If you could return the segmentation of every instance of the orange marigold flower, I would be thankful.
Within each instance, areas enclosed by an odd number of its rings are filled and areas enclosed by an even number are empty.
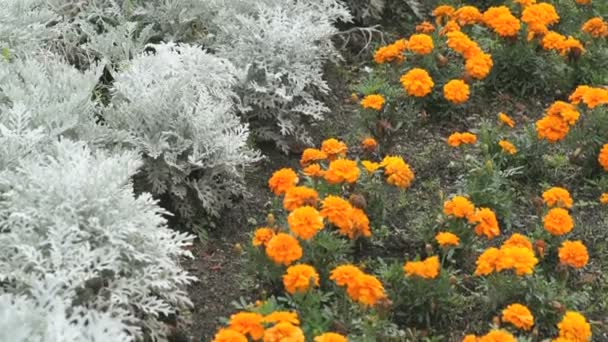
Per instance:
[[[479,338],[479,342],[517,342],[517,340],[513,335],[508,332],[504,330],[491,330],[489,333]]]
[[[447,45],[452,49],[463,56],[466,60],[467,59],[471,58],[482,52],[481,48],[472,40],[464,33],[460,31],[454,31],[446,34],[447,38]]]
[[[347,284],[347,293],[350,298],[364,305],[371,306],[375,305],[380,300],[387,297],[386,296],[384,288],[381,282],[374,276],[363,273],[355,277],[354,282]]]
[[[314,163],[309,165],[305,167],[302,171],[306,176],[319,178],[324,176],[325,175],[325,171],[320,168],[322,167],[318,164]]]
[[[415,178],[415,176],[409,165],[401,157],[395,156],[386,156],[379,165],[384,168],[384,173],[387,177],[386,181],[390,184],[398,187],[404,189],[408,188],[411,184]]]
[[[328,157],[331,161],[339,157],[345,157],[348,149],[345,143],[334,138],[330,138],[323,141],[321,147],[321,151],[327,154]]]
[[[371,232],[369,224],[369,219],[363,210],[353,207],[350,214],[352,225],[350,229],[346,230],[340,229],[339,231],[342,235],[346,235],[351,239],[355,239],[362,236],[367,237],[371,237]]]
[[[580,241],[564,241],[559,249],[558,254],[561,264],[567,265],[576,268],[581,268],[585,266],[588,262],[589,258],[588,252],[586,246]]]
[[[288,224],[291,231],[298,237],[304,240],[308,240],[315,236],[317,232],[324,228],[323,219],[319,213],[315,208],[308,206],[304,206],[296,209],[291,212],[288,217]]]
[[[365,160],[361,162],[363,166],[367,171],[367,172],[371,173],[375,172],[379,167],[380,169],[380,163]]]
[[[368,137],[364,139],[363,139],[361,143],[364,150],[371,152],[375,150],[378,146],[378,145],[377,141],[374,138]]]
[[[548,3],[537,3],[526,6],[522,12],[521,21],[527,24],[528,30],[533,35],[545,35],[548,31],[548,26],[558,23],[560,18],[554,6]]]
[[[559,331],[559,336],[569,341],[578,342],[585,342],[590,341],[592,336],[591,329],[590,325],[582,314],[572,311],[567,311],[564,316],[561,322],[557,324]]]
[[[522,247],[527,248],[532,250],[533,247],[531,242],[530,241],[527,237],[523,235],[518,233],[513,233],[510,238],[505,241],[502,246],[505,247]]]
[[[322,203],[321,215],[338,228],[343,229],[346,231],[350,230],[352,227],[352,223],[350,215],[352,212],[353,206],[347,201],[340,197],[331,195],[325,198]]]
[[[541,43],[543,49],[548,50],[562,51],[565,47],[565,45],[567,38],[559,33],[553,31],[549,31],[543,36]]]
[[[443,247],[448,246],[458,246],[460,241],[459,237],[455,234],[448,232],[439,232],[435,237],[436,240],[439,245]]]
[[[453,216],[457,218],[467,218],[472,217],[475,211],[474,204],[466,198],[462,196],[454,196],[452,199],[445,202],[443,210],[444,214],[448,216]]]
[[[478,337],[476,335],[470,334],[468,335],[467,335],[463,338],[462,342],[476,342],[478,341]]]
[[[452,80],[444,85],[443,89],[444,93],[444,97],[449,101],[456,104],[461,104],[467,101],[469,97],[470,92],[468,84],[461,80]]]
[[[531,329],[534,324],[534,317],[531,312],[527,307],[523,305],[518,303],[514,303],[506,307],[502,312],[502,321],[507,322],[512,324],[516,327],[523,330],[527,331]]]
[[[246,342],[248,341],[246,336],[238,332],[231,329],[222,329],[218,331],[218,332],[215,336],[212,342]]]
[[[302,257],[302,249],[297,239],[288,234],[280,233],[274,236],[268,243],[266,247],[266,253],[269,258],[278,264],[288,265]]]
[[[588,5],[592,3],[592,0],[575,0],[576,3],[582,5]]]
[[[327,159],[327,157],[328,157],[326,153],[318,149],[310,148],[308,148],[303,151],[300,161],[301,166],[305,166],[312,162],[316,162]]]
[[[600,203],[606,205],[608,205],[608,193],[603,193],[602,195],[601,193],[600,199]]]
[[[419,97],[423,97],[429,94],[434,86],[434,82],[426,70],[418,68],[414,68],[409,71],[405,74],[401,76],[400,81],[407,94],[411,96]]]
[[[443,27],[440,32],[440,36],[444,36],[451,32],[460,31],[461,29],[460,25],[454,20],[449,20]]]
[[[573,204],[573,200],[570,195],[570,193],[566,189],[559,187],[553,187],[543,192],[542,196],[543,200],[547,206],[552,207],[556,207],[571,208]]]
[[[462,133],[457,132],[450,135],[447,140],[448,145],[452,147],[458,147],[463,144],[474,144],[477,142],[477,138],[475,134],[470,133],[466,132]]]
[[[569,37],[566,39],[560,52],[561,55],[564,56],[571,52],[576,53],[577,56],[586,51],[585,50],[583,44],[577,39],[571,36],[567,36]]]
[[[508,7],[504,6],[500,6],[498,7],[490,7],[483,15],[483,19],[484,23],[493,29],[499,36],[504,37],[513,37],[518,35],[521,26],[519,21],[510,11]]]
[[[442,22],[443,18],[449,18],[454,14],[455,10],[452,6],[446,5],[440,5],[434,9],[432,13],[433,17],[435,17],[436,22],[438,25]]]
[[[423,22],[416,26],[415,28],[416,32],[421,33],[431,33],[435,31],[435,28],[432,23],[431,23],[427,21],[423,21]]]
[[[486,78],[490,72],[493,66],[493,61],[491,55],[484,53],[479,53],[466,60],[465,67],[467,74],[476,79],[480,80]]]
[[[305,292],[312,286],[319,286],[319,276],[315,269],[311,266],[306,264],[297,264],[287,268],[286,273],[283,277],[283,283],[287,292],[291,294],[295,294],[297,292]]]
[[[375,52],[374,57],[374,61],[379,64],[390,62],[400,62],[404,60],[403,53],[407,47],[407,41],[404,39],[400,39],[389,45],[381,47]]]
[[[303,186],[296,186],[287,190],[283,201],[284,208],[288,211],[293,211],[298,208],[306,205],[315,206],[318,200],[318,193],[313,189]]]
[[[357,277],[364,273],[357,267],[351,264],[346,264],[344,265],[338,266],[331,271],[330,276],[330,280],[335,281],[338,286],[346,286],[349,284],[354,282]]]
[[[515,124],[514,120],[506,114],[502,112],[501,111],[498,115],[498,117],[499,121],[505,125],[511,127],[509,128],[514,128]]]
[[[405,273],[409,276],[417,276],[426,279],[435,279],[438,275],[440,271],[440,264],[438,256],[429,257],[422,261],[407,261],[403,268]]]
[[[381,110],[385,102],[385,100],[383,96],[378,94],[373,94],[365,96],[360,103],[363,108],[368,109],[373,109],[379,111]]]
[[[593,37],[596,38],[604,37],[608,36],[608,23],[604,21],[601,17],[595,17],[590,19],[583,24],[581,28],[582,31],[587,33]]]
[[[574,225],[573,220],[568,211],[562,208],[552,208],[543,219],[543,224],[545,229],[550,233],[557,236],[565,234],[569,232],[573,229]]]
[[[494,247],[492,247],[485,250],[478,258],[476,262],[477,268],[476,266],[475,275],[478,276],[484,276],[492,273],[497,270],[497,265],[498,261],[501,256],[500,250]]]
[[[475,232],[478,235],[485,235],[489,240],[500,235],[500,231],[498,222],[495,213],[491,209],[487,208],[478,208],[473,215],[469,216],[469,223],[476,223]]]
[[[561,101],[555,101],[547,110],[547,116],[553,116],[558,117],[572,126],[577,122],[581,114],[577,111],[575,106],[569,103]]]
[[[472,6],[463,6],[454,12],[453,17],[461,25],[475,24],[482,21],[482,15],[480,11],[476,7]]]
[[[263,342],[268,342],[305,342],[305,337],[302,330],[298,327],[291,324],[287,322],[281,322],[270,328],[265,331]]]
[[[328,332],[318,336],[314,338],[314,342],[348,342],[348,340],[345,336],[335,333]]]
[[[299,325],[300,323],[296,312],[280,311],[275,311],[263,317],[263,322],[268,323],[277,323],[284,322],[289,323],[293,325]]]
[[[257,313],[245,312],[240,312],[235,314],[230,317],[229,325],[229,329],[236,331],[244,335],[249,334],[253,340],[258,340],[262,338],[264,333],[264,327],[262,323],[263,316]]]
[[[505,152],[512,155],[516,153],[517,153],[517,148],[510,142],[506,140],[502,140],[498,142],[499,145],[502,149]]]
[[[273,229],[266,227],[261,227],[263,228],[259,228],[255,231],[254,236],[252,240],[252,244],[257,247],[258,246],[266,246],[275,234]]]
[[[608,104],[608,90],[600,88],[589,88],[583,96],[583,101],[587,106],[588,108],[593,109],[599,105],[603,105]]]
[[[346,159],[336,159],[338,160],[331,161],[327,170],[325,173],[324,177],[327,182],[331,184],[335,184],[343,182],[353,183],[356,182],[360,175],[360,171],[355,161],[350,160]]]
[[[583,100],[583,96],[593,87],[585,86],[587,85],[582,85],[577,87],[573,93],[569,96],[569,100],[572,104],[576,105],[580,104]]]
[[[507,247],[501,247],[499,257],[496,264],[496,270],[499,271],[510,269],[514,270],[516,275],[520,276],[532,274],[535,266],[538,262],[538,260],[531,249],[524,247],[505,246]]]
[[[424,34],[415,34],[410,37],[408,44],[408,49],[413,52],[420,55],[425,55],[431,53],[434,47],[433,41],[430,35]]]
[[[543,118],[536,122],[536,127],[537,135],[539,139],[545,139],[551,143],[554,143],[561,140],[565,138],[569,131],[569,127],[567,123],[561,117],[551,116],[546,115]]]
[[[289,168],[283,168],[273,173],[268,183],[270,189],[274,194],[278,196],[283,194],[290,188],[296,185],[299,180],[295,171]]]

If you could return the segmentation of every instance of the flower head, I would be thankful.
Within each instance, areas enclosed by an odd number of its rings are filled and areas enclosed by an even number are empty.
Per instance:
[[[330,138],[323,141],[321,147],[321,151],[327,155],[330,160],[333,160],[339,157],[345,157],[348,149],[345,143],[334,138]]]
[[[476,7],[472,6],[463,6],[454,12],[453,17],[457,20],[460,25],[465,25],[474,24],[478,23],[482,21],[482,15],[480,11]]]
[[[393,43],[386,46],[381,47],[375,52],[374,57],[374,61],[379,64],[390,62],[400,62],[404,60],[403,53],[407,47],[407,41],[404,39],[399,39]]]
[[[320,150],[312,148],[308,148],[303,151],[300,161],[301,166],[305,166],[310,164],[311,163],[315,163],[319,161],[325,160],[328,157],[326,153]]]
[[[409,276],[415,276],[420,277],[426,279],[433,279],[437,277],[440,271],[440,264],[438,256],[433,256],[421,261],[408,261],[404,266],[404,272]]]
[[[475,231],[476,235],[485,235],[489,239],[491,239],[499,235],[500,235],[500,231],[498,222],[495,213],[491,209],[487,208],[480,208],[475,211],[476,212],[468,217],[470,223],[476,224]]]
[[[498,261],[501,255],[500,250],[494,247],[492,247],[485,250],[478,258],[476,262],[477,268],[476,266],[475,275],[478,276],[484,276],[492,273],[496,270]]]
[[[517,148],[510,142],[506,140],[502,140],[498,142],[498,145],[501,147],[504,152],[512,155],[517,153]]]
[[[375,305],[380,300],[387,297],[386,296],[384,288],[381,282],[374,276],[362,273],[355,277],[354,281],[347,285],[347,294],[354,300],[364,305],[371,306]]]
[[[548,207],[554,207],[571,208],[573,204],[573,201],[568,190],[560,187],[553,187],[543,192],[542,196],[543,200]]]
[[[291,324],[287,322],[281,322],[265,331],[263,342],[305,342],[305,337],[302,330],[298,327]]]
[[[513,335],[508,332],[504,330],[491,330],[489,333],[479,338],[479,342],[517,342],[517,340]]]
[[[268,323],[277,323],[284,322],[289,323],[293,325],[299,325],[300,323],[296,312],[282,311],[275,311],[263,317],[263,322]]]
[[[334,333],[328,332],[330,333],[325,333],[314,338],[314,342],[348,342],[348,339],[344,336],[340,334]]]
[[[524,247],[503,246],[500,250],[500,254],[496,264],[496,270],[499,271],[510,269],[514,270],[516,275],[520,276],[533,274],[535,265],[539,262],[531,249]]]
[[[462,196],[454,196],[452,199],[445,202],[443,210],[444,214],[448,216],[453,216],[457,218],[467,218],[472,217],[475,212],[475,205],[466,198]]]
[[[323,219],[317,210],[310,206],[304,206],[294,209],[288,216],[288,222],[290,230],[297,236],[304,240],[308,240],[315,236],[318,231],[324,228]]]
[[[450,246],[458,246],[460,241],[459,237],[455,234],[448,232],[439,232],[435,237],[436,240],[439,245],[443,247]]]
[[[283,283],[287,292],[291,294],[298,292],[305,292],[312,286],[319,286],[319,276],[315,269],[312,266],[304,264],[298,264],[289,267],[283,277]]]
[[[498,115],[498,118],[501,123],[511,128],[514,128],[515,124],[515,121],[510,117],[506,114],[502,112],[501,111]]]
[[[246,336],[234,330],[230,329],[222,329],[218,331],[218,332],[215,336],[212,342],[246,342],[248,341]]]
[[[580,342],[585,342],[590,341],[591,337],[591,328],[589,324],[584,316],[577,312],[571,311],[567,311],[564,316],[561,322],[557,326],[559,330],[559,336],[569,341]]]
[[[600,197],[600,203],[606,205],[608,205],[608,193],[602,193]]]
[[[447,45],[452,49],[463,56],[465,59],[469,59],[483,52],[482,51],[478,44],[472,40],[464,33],[460,31],[453,31],[446,34],[447,38]]]
[[[283,194],[290,188],[296,185],[299,180],[295,171],[289,168],[283,168],[273,173],[272,177],[269,179],[268,184],[270,189],[274,194],[278,196]]]
[[[599,105],[604,105],[608,104],[608,89],[606,89],[595,87],[590,87],[584,94],[582,98],[583,102],[586,104],[589,109],[593,109]]]
[[[401,157],[395,156],[386,156],[379,165],[384,168],[384,173],[387,177],[386,182],[403,189],[405,189],[409,187],[415,178],[415,176],[409,165]]]
[[[488,26],[501,37],[514,37],[518,35],[521,26],[519,21],[510,11],[508,7],[504,6],[499,6],[497,7],[491,7],[483,13],[483,22]]]
[[[302,169],[302,171],[306,176],[310,177],[319,178],[324,176],[325,174],[325,170],[323,170],[319,164],[315,163],[307,166]]]
[[[561,118],[563,120],[572,126],[578,121],[580,114],[572,104],[566,102],[560,101],[555,101],[547,110],[547,115]]]
[[[450,135],[447,140],[448,145],[452,147],[458,147],[463,144],[475,144],[477,141],[477,136],[474,134],[467,132],[461,133],[457,132]]]
[[[284,208],[289,211],[293,211],[298,208],[306,205],[315,206],[318,200],[318,193],[314,189],[303,186],[294,186],[296,187],[289,188],[286,192],[283,201]]]
[[[576,268],[581,268],[585,266],[588,262],[589,258],[588,252],[586,246],[580,241],[564,241],[559,249],[558,253],[559,259],[561,264],[570,266]]]
[[[569,131],[569,127],[567,122],[560,117],[552,116],[547,115],[540,120],[536,122],[536,127],[537,135],[539,139],[545,139],[550,142],[554,143],[561,140],[565,138]]]
[[[427,21],[423,21],[423,22],[417,25],[415,29],[416,32],[421,33],[431,33],[435,31],[435,28],[432,23],[431,23]]]
[[[346,159],[337,159],[330,162],[329,166],[324,175],[326,181],[331,184],[336,184],[344,182],[355,183],[359,177],[360,171],[355,161]]]
[[[378,146],[378,143],[374,138],[368,137],[364,139],[363,139],[361,143],[363,149],[369,152],[373,152]]]
[[[379,111],[381,110],[385,102],[385,100],[383,96],[378,94],[372,94],[364,97],[361,101],[361,106],[366,109],[373,109]]]
[[[283,233],[279,233],[270,239],[266,247],[266,253],[269,258],[278,264],[288,265],[302,257],[302,249],[297,239],[296,239],[290,235]]]
[[[253,246],[263,246],[265,247],[275,234],[273,229],[266,227],[261,227],[263,228],[258,228],[255,232],[252,241]]]
[[[331,223],[337,227],[342,230],[347,231],[351,230],[353,223],[351,219],[351,215],[353,208],[351,204],[346,200],[340,197],[331,195],[325,198],[322,202],[321,216],[327,219]]]
[[[523,330],[530,330],[534,324],[534,317],[530,311],[527,307],[523,305],[518,303],[514,303],[506,307],[502,312],[502,320],[512,324],[516,327]]]
[[[543,221],[544,228],[550,233],[557,236],[565,234],[569,232],[573,229],[574,225],[573,220],[568,211],[562,208],[553,208],[544,216]]]
[[[443,89],[444,93],[444,97],[449,101],[455,104],[461,104],[467,101],[469,97],[470,92],[468,84],[461,80],[452,80],[444,85]]]
[[[608,23],[604,21],[601,17],[595,17],[590,19],[583,24],[581,28],[582,31],[587,33],[593,37],[596,38],[604,37],[608,37]]]
[[[444,18],[450,18],[453,14],[455,11],[454,7],[447,5],[440,5],[433,10],[432,14],[435,19],[436,23],[439,24],[443,21]]]
[[[479,53],[471,57],[466,60],[465,67],[467,74],[473,78],[480,80],[486,78],[490,72],[493,66],[493,62],[491,54]]]
[[[408,44],[408,50],[420,55],[426,55],[432,52],[434,45],[431,36],[424,34],[415,34],[410,37]]]
[[[407,94],[411,96],[418,97],[423,97],[429,94],[434,86],[434,82],[426,70],[418,68],[414,68],[409,71],[405,74],[401,76],[400,81]]]
[[[529,33],[533,34],[528,38],[538,35],[542,35],[546,34],[548,30],[548,26],[558,23],[560,18],[554,6],[548,3],[537,3],[526,6],[522,12],[521,21],[527,24]]]
[[[245,312],[240,312],[235,314],[230,317],[229,326],[230,329],[238,332],[245,335],[249,334],[253,340],[257,340],[262,339],[264,332],[264,327],[262,324],[263,316],[257,313]]]
[[[527,237],[523,235],[518,233],[514,233],[503,244],[502,246],[505,247],[523,247],[532,250],[533,247],[531,242],[530,241]]]
[[[364,273],[357,267],[353,265],[349,264],[338,266],[331,271],[330,276],[330,280],[335,281],[338,286],[346,286],[351,283],[354,282],[357,277]]]
[[[360,163],[364,166],[363,167],[368,171],[366,172],[372,173],[376,171],[376,170],[380,168],[380,163],[365,160]]]

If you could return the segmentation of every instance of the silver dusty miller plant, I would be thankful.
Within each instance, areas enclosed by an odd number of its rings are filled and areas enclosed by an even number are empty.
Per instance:
[[[40,153],[33,153],[19,161],[17,167],[0,171],[0,243],[3,247],[0,251],[0,317],[13,316],[9,322],[20,321],[11,328],[13,341],[77,341],[126,340],[142,339],[144,335],[162,341],[166,340],[168,328],[157,317],[175,312],[176,308],[191,304],[183,288],[193,280],[178,264],[179,257],[190,255],[184,248],[191,243],[191,236],[168,229],[162,211],[149,194],[134,197],[130,179],[142,164],[135,152],[112,153],[101,150],[91,151],[84,142],[73,142],[65,139],[53,143]],[[10,309],[19,305],[18,316]]]
[[[261,158],[258,153],[247,146],[248,129],[235,114],[237,98],[231,90],[238,81],[239,72],[227,60],[221,59],[207,53],[197,46],[168,44],[148,46],[153,52],[141,54],[131,61],[129,65],[116,75],[111,91],[111,104],[103,114],[106,125],[115,130],[124,130],[131,135],[130,144],[143,154],[145,163],[136,177],[136,187],[150,191],[161,198],[179,217],[181,223],[194,222],[195,218],[201,217],[201,208],[207,214],[218,216],[221,209],[230,203],[231,197],[243,193],[243,170]]]

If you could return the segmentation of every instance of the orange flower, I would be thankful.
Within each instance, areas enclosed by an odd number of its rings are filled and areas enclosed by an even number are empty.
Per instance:
[[[331,184],[337,184],[343,182],[353,183],[356,182],[360,175],[360,171],[355,161],[350,160],[346,159],[336,159],[338,160],[331,161],[327,170],[325,173],[324,177],[327,182]]]
[[[569,214],[568,211],[562,208],[552,208],[543,219],[544,228],[550,233],[557,236],[565,234],[569,232],[573,229],[574,225],[572,218]]]
[[[283,202],[284,208],[288,211],[293,211],[298,208],[307,205],[313,206],[317,204],[318,198],[318,193],[313,189],[303,186],[296,186],[287,190]]]
[[[490,274],[496,270],[498,261],[501,255],[500,250],[494,247],[492,247],[485,250],[478,258],[476,262],[477,268],[476,266],[475,275],[478,276],[484,276]]]
[[[380,163],[373,162],[366,160],[365,160],[361,162],[361,163],[366,170],[367,170],[367,172],[371,173],[375,172],[379,167],[380,169]]]
[[[304,240],[308,240],[314,237],[319,230],[323,229],[323,219],[319,213],[315,208],[308,206],[300,207],[289,214],[288,219],[289,229],[297,236]]]
[[[600,199],[600,203],[606,205],[608,205],[608,193],[603,193],[602,195],[601,193]]]
[[[305,167],[302,171],[306,176],[311,177],[315,177],[319,178],[324,176],[325,172],[326,171],[322,170],[320,165],[315,163],[316,164],[311,164]]]
[[[422,261],[412,261],[406,262],[403,269],[405,273],[409,276],[417,276],[426,279],[435,279],[438,275],[440,271],[440,264],[438,256],[429,257]]]
[[[510,238],[505,241],[502,246],[505,247],[522,247],[527,248],[532,250],[532,244],[529,239],[525,236],[518,233],[513,233]]]
[[[403,53],[407,47],[407,41],[404,39],[400,39],[389,45],[381,47],[375,52],[374,57],[374,61],[379,64],[390,62],[400,62],[404,60]]]
[[[608,90],[600,88],[589,88],[583,96],[583,101],[589,109],[592,109],[599,105],[603,105],[608,104]]]
[[[553,6],[548,3],[540,3],[536,4],[527,5],[522,12],[521,20],[528,25],[529,39],[538,35],[542,36],[548,32],[548,26],[559,22],[559,16]]]
[[[373,306],[380,300],[387,297],[386,296],[384,288],[381,282],[374,276],[362,273],[355,277],[354,281],[347,286],[347,293],[350,297],[352,299],[366,306]]]
[[[430,35],[424,34],[415,34],[410,37],[408,44],[408,49],[413,52],[420,55],[426,55],[431,53],[434,47],[433,41]]]
[[[253,246],[266,246],[275,234],[273,229],[266,227],[261,227],[263,228],[258,228],[255,232],[252,241]]]
[[[498,143],[504,152],[505,152],[512,155],[517,153],[517,148],[510,142],[506,140],[502,140]]]
[[[473,216],[475,209],[474,205],[466,198],[462,196],[455,196],[450,200],[445,202],[443,210],[444,214],[448,216],[453,216],[457,218],[468,218]]]
[[[482,21],[482,15],[480,11],[476,7],[472,6],[463,6],[454,12],[453,18],[457,20],[460,25],[476,24]]]
[[[541,43],[543,49],[548,50],[554,50],[560,52],[565,48],[565,44],[567,39],[566,37],[558,33],[553,31],[549,31],[543,36]]]
[[[557,324],[559,331],[559,336],[569,341],[578,342],[585,342],[590,341],[592,336],[590,324],[589,324],[584,316],[577,312],[571,311],[567,311],[564,316],[561,322]]]
[[[324,140],[322,143],[321,150],[328,155],[329,160],[333,160],[339,157],[345,157],[348,149],[345,143],[333,138]]]
[[[478,208],[472,216],[469,216],[469,223],[477,223],[475,230],[476,235],[485,235],[489,239],[493,238],[500,235],[500,231],[497,219],[495,213],[491,209],[487,208]]]
[[[475,144],[477,140],[477,138],[475,134],[470,133],[466,132],[462,133],[457,132],[450,135],[447,140],[448,145],[452,147],[458,147],[463,144]]]
[[[482,52],[481,48],[472,40],[464,33],[459,31],[455,31],[445,34],[448,38],[447,43],[448,47],[460,54],[466,59],[471,58]]]
[[[300,323],[296,312],[280,311],[276,311],[267,315],[263,318],[263,322],[268,323],[277,323],[284,322],[289,323],[293,325],[299,325]]]
[[[468,335],[467,335],[463,338],[462,342],[478,342],[478,337],[476,335],[470,334]]]
[[[265,332],[263,342],[305,342],[305,337],[301,329],[298,327],[286,322],[280,322],[273,327],[266,330]]]
[[[303,151],[300,161],[301,166],[305,166],[312,162],[316,162],[327,159],[328,155],[320,150],[312,148],[308,148]]]
[[[514,303],[506,307],[502,312],[502,320],[512,324],[516,327],[523,330],[530,330],[534,324],[534,317],[530,311],[527,307],[523,305],[518,303]]]
[[[435,238],[439,245],[443,247],[450,246],[458,246],[460,241],[459,237],[456,235],[452,233],[448,232],[439,232],[435,237]]]
[[[444,85],[443,89],[444,93],[444,97],[449,101],[456,104],[461,104],[467,101],[469,97],[470,92],[469,87],[464,81],[460,80],[452,80]]]
[[[325,333],[314,338],[314,342],[348,342],[348,340],[345,336],[335,333],[328,332],[330,333]]]
[[[462,29],[461,28],[455,20],[449,20],[441,30],[440,33],[441,36],[444,36],[451,32],[459,31]]]
[[[479,338],[479,342],[517,342],[517,340],[513,335],[508,332],[504,330],[492,330],[487,334]]]
[[[519,21],[510,11],[508,7],[504,6],[500,6],[498,7],[490,7],[483,15],[483,22],[488,26],[492,28],[499,36],[504,37],[514,37],[518,35],[521,26]]]
[[[561,101],[555,101],[547,110],[547,115],[550,116],[558,117],[572,126],[578,121],[580,114],[577,110],[575,106],[569,103]]]
[[[325,198],[322,203],[321,216],[327,219],[331,223],[337,227],[341,230],[348,231],[352,229],[353,222],[351,220],[351,215],[353,208],[351,204],[347,201],[337,196],[330,195]]]
[[[312,286],[319,286],[319,276],[315,269],[312,266],[304,264],[299,264],[288,267],[286,273],[283,277],[283,283],[287,292],[291,294],[295,294],[297,292],[306,292]]]
[[[378,145],[377,141],[374,138],[368,137],[364,139],[363,139],[361,144],[362,144],[363,149],[369,152],[373,152],[378,146]]]
[[[245,312],[240,312],[235,314],[230,317],[229,325],[229,329],[236,331],[244,335],[249,334],[253,340],[258,340],[262,338],[264,333],[264,327],[262,324],[263,316],[257,313]]]
[[[441,23],[444,18],[450,18],[456,10],[451,6],[447,5],[440,5],[433,10],[432,15],[435,19],[435,20],[438,25]]]
[[[218,332],[215,336],[212,342],[246,342],[248,341],[245,335],[242,334],[236,331],[229,329],[222,329],[218,331]]]
[[[571,208],[573,204],[573,201],[568,190],[560,187],[553,187],[543,192],[542,196],[543,200],[547,206],[552,207],[556,207]]]
[[[380,164],[381,167],[384,167],[384,173],[387,178],[386,180],[388,184],[394,185],[400,188],[405,189],[409,187],[415,178],[415,176],[409,165],[401,157],[393,156],[386,156]]]
[[[496,264],[496,270],[499,271],[510,269],[514,270],[516,275],[520,276],[532,274],[535,266],[538,262],[538,260],[531,249],[524,247],[515,247],[507,246],[501,248],[500,251],[499,257]]]
[[[351,239],[355,239],[361,236],[367,237],[371,237],[371,232],[369,224],[369,220],[367,216],[364,211],[358,208],[353,207],[350,214],[352,224],[351,228],[347,230],[341,229],[339,231],[342,235],[346,235]]]
[[[288,265],[302,257],[302,249],[297,239],[296,239],[290,235],[283,233],[279,233],[272,238],[267,244],[266,251],[267,256],[276,263],[281,264]]]
[[[383,96],[378,94],[373,94],[365,96],[360,103],[363,108],[368,109],[373,109],[379,111],[381,110],[385,102],[385,100]]]
[[[539,139],[545,139],[550,142],[554,143],[561,140],[565,138],[569,131],[569,127],[567,123],[559,117],[553,116],[545,116],[540,120],[536,122],[536,127],[537,135]]]
[[[577,56],[585,52],[585,50],[583,44],[577,39],[571,36],[568,36],[568,37],[564,43],[563,47],[560,52],[561,55],[564,56],[572,52],[573,53]]]
[[[586,246],[580,241],[564,241],[559,249],[558,254],[561,264],[567,265],[576,268],[581,268],[585,266],[588,262],[589,258],[588,252]]]
[[[584,95],[590,90],[593,88],[585,85],[582,85],[577,87],[573,93],[569,96],[569,100],[572,104],[576,105],[580,104],[583,100]]]
[[[468,75],[476,79],[480,80],[486,78],[490,72],[493,66],[493,61],[491,55],[484,53],[479,53],[466,60],[465,69]]]
[[[429,94],[434,86],[434,82],[426,70],[418,68],[414,68],[409,71],[405,74],[401,76],[400,81],[407,94],[411,96],[419,97],[423,97]]]
[[[346,286],[354,282],[356,278],[365,273],[359,269],[359,268],[353,265],[349,264],[338,266],[331,271],[330,276],[330,280],[335,281],[338,286]]]
[[[415,28],[416,32],[421,33],[431,33],[435,31],[435,27],[429,22],[427,21],[423,21],[423,22],[416,26]]]
[[[511,127],[509,128],[514,128],[515,124],[514,120],[511,118],[506,114],[502,112],[501,111],[498,115],[498,117],[499,121],[505,125]]]
[[[587,33],[595,38],[606,37],[608,36],[608,24],[600,17],[595,17],[590,19],[583,24],[581,28],[582,31]]]
[[[588,5],[592,3],[592,0],[575,0],[576,3],[582,5]]]
[[[290,188],[296,185],[299,180],[296,173],[292,169],[288,168],[283,168],[273,173],[272,177],[269,179],[268,184],[270,189],[274,194],[278,196],[283,194]]]

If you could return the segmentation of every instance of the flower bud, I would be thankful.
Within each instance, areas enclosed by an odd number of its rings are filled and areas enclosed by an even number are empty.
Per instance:
[[[275,225],[276,221],[274,215],[271,213],[270,212],[267,216],[267,222],[270,227],[273,227]]]

